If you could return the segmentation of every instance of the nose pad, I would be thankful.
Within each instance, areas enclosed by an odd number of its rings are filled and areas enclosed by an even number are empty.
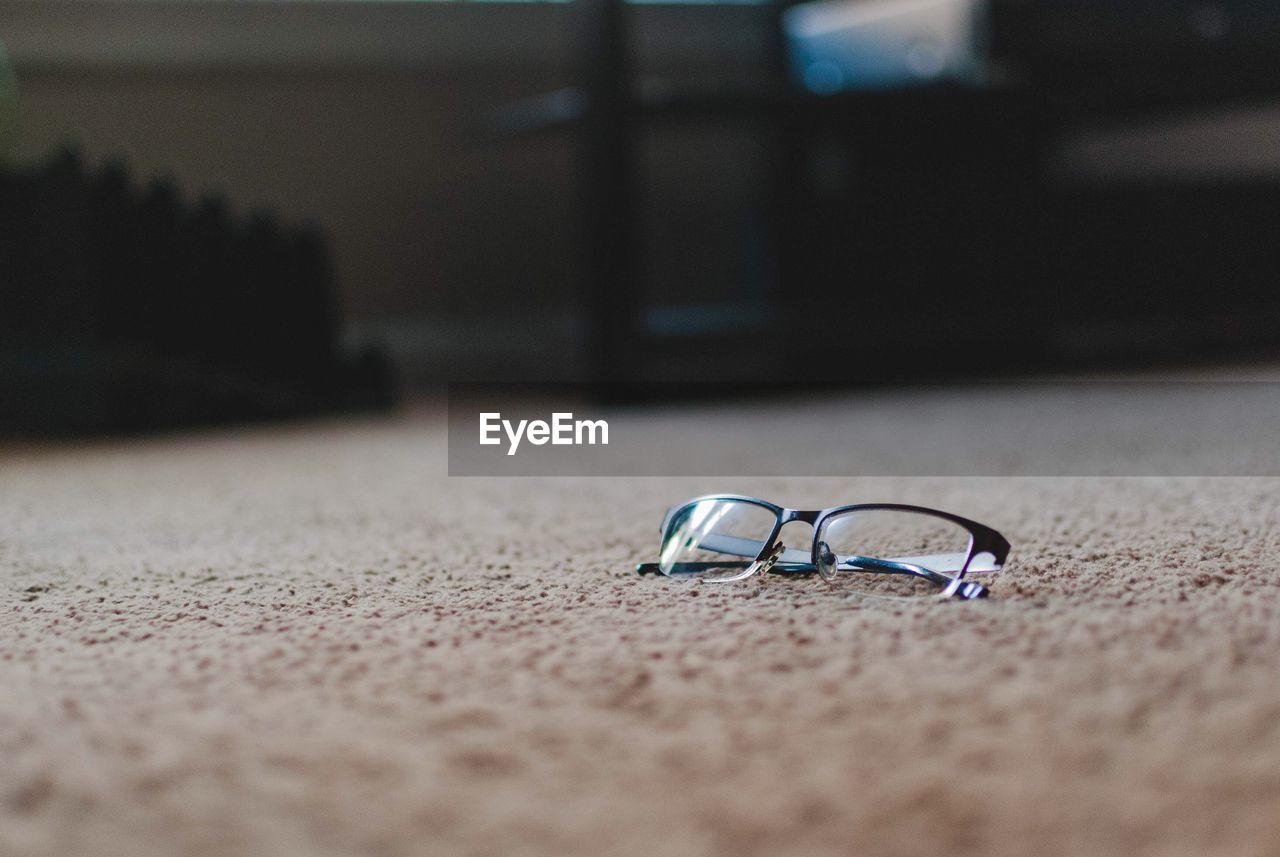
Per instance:
[[[825,541],[819,541],[817,547],[817,569],[824,580],[831,581],[835,578],[838,560],[836,556]]]

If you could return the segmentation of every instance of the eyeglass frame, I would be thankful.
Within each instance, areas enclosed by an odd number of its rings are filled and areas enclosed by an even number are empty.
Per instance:
[[[700,582],[727,583],[746,579],[757,573],[818,573],[824,580],[834,581],[819,562],[819,533],[828,518],[846,513],[864,511],[893,511],[931,516],[956,524],[970,533],[970,543],[965,559],[955,576],[914,564],[858,556],[859,567],[848,571],[906,574],[922,578],[942,587],[941,596],[966,600],[986,597],[990,590],[981,584],[963,581],[974,558],[983,554],[990,554],[998,570],[1002,569],[1011,547],[1007,539],[993,528],[945,511],[915,505],[886,503],[852,504],[813,510],[790,509],[758,498],[733,494],[712,494],[697,497],[671,507],[665,513],[660,529],[663,545],[666,541],[670,524],[678,513],[701,502],[719,500],[742,502],[765,508],[775,515],[775,524],[754,559],[742,573],[722,578],[703,578]],[[778,540],[782,527],[796,521],[810,524],[814,534],[808,562],[797,561],[793,554],[804,555],[797,549],[790,549]],[[637,574],[664,574],[658,562],[637,563]],[[715,566],[724,567],[725,563],[716,562]]]

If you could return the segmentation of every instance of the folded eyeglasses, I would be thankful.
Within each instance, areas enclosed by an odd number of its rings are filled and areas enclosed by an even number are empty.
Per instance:
[[[965,578],[1000,571],[1010,550],[1009,542],[994,529],[946,512],[902,504],[855,504],[814,511],[788,509],[756,498],[725,494],[696,498],[668,509],[663,521],[659,562],[638,564],[636,571],[713,582],[740,581],[758,573],[817,573],[825,580],[850,591],[879,596],[898,597],[929,595],[967,599],[987,597],[988,587]],[[797,520],[811,525],[814,537],[809,551],[787,547],[778,539],[783,526]]]

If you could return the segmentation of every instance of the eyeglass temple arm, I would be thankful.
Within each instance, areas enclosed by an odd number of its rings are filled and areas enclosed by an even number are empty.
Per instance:
[[[715,568],[746,568],[752,565],[765,547],[765,541],[712,532],[703,535],[698,544],[701,549],[727,555],[745,557],[744,561],[697,561],[677,563],[671,569],[672,574],[695,573]],[[785,548],[771,567],[773,572],[793,573],[816,572],[809,553],[801,549]],[[660,573],[659,563],[639,563],[635,569],[639,574]]]
[[[746,558],[756,558],[766,546],[762,540],[712,532],[703,535],[699,541],[699,547],[707,551]],[[960,572],[969,558],[968,551],[924,555],[891,557],[891,561],[918,566],[944,573]],[[809,552],[787,547],[778,558],[778,566],[796,566],[793,571],[814,571]],[[970,574],[993,572],[998,570],[999,566],[989,562],[985,563],[975,556],[975,561],[970,561],[965,573]],[[991,554],[987,551],[983,551],[978,557]]]
[[[754,564],[755,560],[746,560],[742,561],[700,561],[675,563],[670,572],[674,574],[695,573],[711,569],[746,568]],[[795,563],[779,561],[770,568],[771,572],[794,573],[816,573],[817,569],[811,562]],[[636,572],[640,574],[656,574],[660,573],[659,563],[653,562],[637,563]]]
[[[977,583],[968,582],[913,564],[863,557],[848,557],[841,561],[839,570],[854,573],[859,572],[883,574],[895,574],[920,577],[942,588],[943,595],[969,599],[986,597],[989,593],[988,588]],[[701,561],[677,563],[671,569],[670,574],[694,574],[711,569],[747,568],[755,561]],[[775,573],[814,573],[818,569],[811,563],[779,563],[772,566],[771,571]],[[660,574],[659,563],[639,563],[635,570],[640,574]]]
[[[888,559],[848,556],[839,559],[837,567],[847,571],[865,571],[873,573],[894,573],[921,577],[943,588],[944,595],[971,598],[983,597],[988,594],[987,588],[975,583],[967,583],[923,566],[913,561],[946,560],[951,564],[964,563],[966,554],[939,554],[930,556]],[[706,533],[699,542],[699,547],[724,554],[751,557],[757,556],[764,547],[764,541],[716,533]],[[800,550],[787,548],[781,552],[771,570],[784,573],[813,572],[817,570],[806,553]],[[671,574],[696,573],[713,568],[748,568],[754,561],[737,562],[713,561],[676,563],[670,570]],[[641,563],[635,570],[641,574],[660,572],[658,563]]]
[[[957,573],[964,569],[969,575],[999,571],[999,567],[990,551],[982,551],[971,560],[968,551],[961,551],[914,556],[891,557],[891,561],[920,566],[943,573]],[[759,555],[765,546],[762,540],[741,537],[712,532],[704,535],[699,542],[699,547],[708,551],[747,558],[753,558]],[[805,566],[805,569],[796,568],[791,570],[814,570],[809,552],[800,549],[786,548],[779,558],[779,565]],[[984,562],[982,557],[991,557]]]
[[[836,568],[841,571],[907,575],[917,576],[943,588],[943,595],[969,599],[986,597],[989,593],[988,588],[980,584],[952,577],[915,564],[867,557],[850,556],[842,558]]]

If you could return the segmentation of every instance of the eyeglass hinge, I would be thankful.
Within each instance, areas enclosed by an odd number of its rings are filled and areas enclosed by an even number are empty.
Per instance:
[[[779,541],[762,562],[761,573],[768,573],[771,569],[781,557],[785,550],[785,545]]]
[[[975,582],[967,582],[962,579],[954,579],[945,589],[942,594],[945,597],[955,597],[966,600],[988,597],[990,591],[987,587]]]

